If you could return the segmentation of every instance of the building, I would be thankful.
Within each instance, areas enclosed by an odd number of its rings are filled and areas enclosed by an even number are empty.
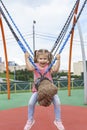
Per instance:
[[[10,73],[11,72],[13,72],[17,70],[25,70],[26,68],[26,66],[24,65],[17,65],[13,66],[9,66]]]
[[[6,70],[5,67],[5,63],[4,62],[0,62],[0,72],[2,73]]]
[[[80,76],[82,74],[83,70],[83,62],[81,61],[77,61],[79,62],[74,62],[73,65],[73,74],[76,75]],[[24,65],[19,65],[14,62],[14,61],[10,61],[9,60],[8,65],[10,72],[13,72],[17,70],[25,70],[26,68],[26,66]],[[5,63],[1,61],[3,60],[2,59],[0,56],[0,71],[2,74],[5,70],[6,71]],[[63,70],[61,71],[68,72],[67,70]],[[86,62],[86,69],[87,67],[87,60]]]
[[[13,61],[9,61],[8,63],[8,67],[10,72],[13,72],[17,70],[23,70],[21,69],[25,70],[26,66],[24,65],[19,65],[17,64]],[[0,65],[0,71],[2,74],[5,70],[6,71],[5,63],[3,62],[1,62]]]
[[[77,61],[79,62],[75,62],[74,61],[73,66],[74,75],[76,75],[80,76],[83,71],[83,62],[81,61]],[[87,60],[86,62],[86,69],[87,67]]]

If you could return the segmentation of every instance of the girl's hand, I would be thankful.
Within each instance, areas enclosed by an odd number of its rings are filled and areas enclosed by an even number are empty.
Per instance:
[[[25,52],[25,59],[29,58],[29,56],[30,56],[28,52]]]
[[[56,57],[57,60],[60,60],[60,54],[57,54]]]

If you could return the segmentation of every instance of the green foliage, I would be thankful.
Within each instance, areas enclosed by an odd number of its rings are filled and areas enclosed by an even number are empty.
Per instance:
[[[2,73],[0,73],[0,77],[2,78],[6,78],[6,72]],[[9,72],[9,76],[11,80],[12,79],[14,78],[14,74],[10,74]]]
[[[15,73],[15,78],[16,80],[29,81],[33,81],[33,72],[31,72],[26,69],[24,70],[16,70]],[[69,73],[65,72],[61,71],[63,72],[56,73],[52,75],[53,79],[56,80],[60,79],[62,76],[66,76],[68,79],[68,74]],[[83,73],[81,76],[73,75],[73,73],[71,73],[71,78],[78,79],[83,79]],[[9,70],[10,79],[14,79],[14,72],[10,72]],[[0,73],[0,77],[5,78],[6,78],[6,72],[2,73]]]
[[[15,73],[16,77],[16,80],[28,81],[32,81],[33,79],[33,73],[28,71],[27,69],[23,70],[20,70],[16,71],[16,75]]]
[[[15,75],[15,80],[29,81],[33,81],[33,73],[28,71],[27,69],[23,70],[16,70]],[[14,72],[9,72],[9,75],[10,79],[14,79]],[[0,73],[0,77],[2,78],[6,78],[6,72],[2,73]]]

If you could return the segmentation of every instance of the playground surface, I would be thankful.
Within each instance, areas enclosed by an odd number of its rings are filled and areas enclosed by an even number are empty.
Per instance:
[[[7,94],[0,94],[0,128],[2,130],[23,130],[25,124],[27,119],[27,107],[28,101],[31,95],[31,93],[18,93],[14,94],[11,94],[11,98],[10,100],[6,99]],[[83,100],[83,90],[73,90],[71,96],[67,96],[67,91],[65,90],[61,91],[59,91],[60,101],[61,99],[61,104],[62,120],[66,130],[87,130],[87,105],[84,105]],[[54,119],[54,114],[53,105],[51,105],[48,107],[44,107],[37,105],[36,104],[35,113],[35,121],[36,121],[34,126],[33,126],[31,130],[57,130],[57,129],[53,123]],[[2,105],[4,106],[1,107],[1,105]]]

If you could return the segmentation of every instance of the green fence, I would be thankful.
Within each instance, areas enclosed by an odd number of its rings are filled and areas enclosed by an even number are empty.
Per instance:
[[[25,91],[31,91],[33,84],[33,82],[14,82],[10,83],[10,91],[12,92]],[[84,81],[82,80],[72,80],[71,83],[71,89],[76,88],[83,88],[84,84]],[[68,84],[68,81],[66,80],[56,80],[58,81],[54,81],[54,83],[58,88],[63,89],[67,88]],[[5,92],[7,92],[7,84],[5,83],[0,83],[0,93]]]
[[[30,82],[14,82],[10,83],[10,91],[14,92],[21,91],[31,91],[32,87],[32,84],[34,83]],[[5,83],[0,83],[0,93],[5,92],[7,92],[7,84]]]
[[[83,88],[84,86],[84,81],[82,80],[71,80],[70,86],[72,87],[70,88],[78,88],[76,87]],[[63,88],[68,87],[68,80],[57,80],[59,81],[54,81],[54,84],[60,88]]]

